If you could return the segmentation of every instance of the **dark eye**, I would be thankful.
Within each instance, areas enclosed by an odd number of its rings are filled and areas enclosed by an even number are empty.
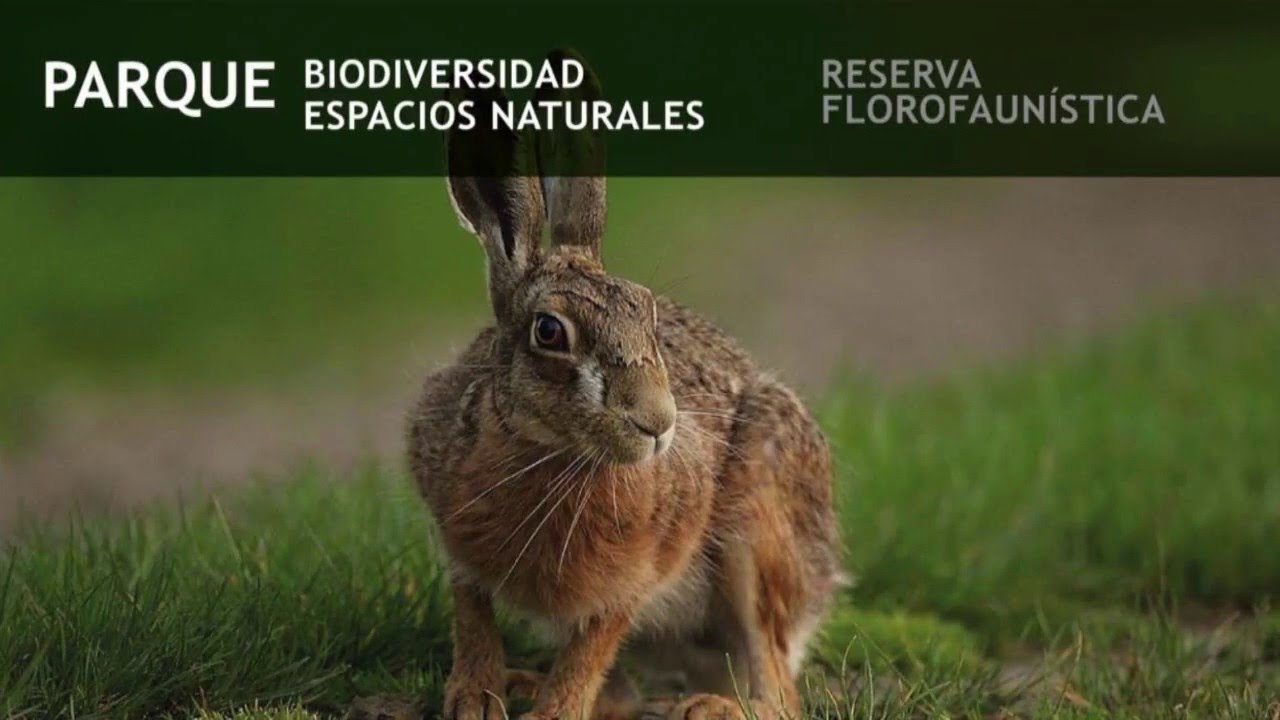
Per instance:
[[[543,313],[538,313],[535,317],[533,328],[533,336],[536,343],[540,348],[560,352],[568,352],[568,339],[567,332],[562,322],[553,316]]]

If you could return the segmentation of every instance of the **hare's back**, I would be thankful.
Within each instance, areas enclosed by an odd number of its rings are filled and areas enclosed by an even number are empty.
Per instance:
[[[494,361],[491,357],[495,330],[491,327],[482,331],[454,362],[428,375],[408,420],[408,444],[410,467],[424,496],[431,501],[434,482],[443,475],[442,470],[449,458],[465,454],[465,448],[475,442],[477,427],[475,415],[483,379]]]
[[[756,379],[758,372],[750,357],[735,340],[708,319],[680,304],[659,295],[657,335],[677,404],[683,406],[715,406],[733,398]]]

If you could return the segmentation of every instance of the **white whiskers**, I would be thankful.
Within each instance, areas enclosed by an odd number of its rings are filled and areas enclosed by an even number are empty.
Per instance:
[[[572,482],[579,470],[592,458],[596,456],[596,451],[588,451],[578,456],[566,469],[561,475],[562,479],[547,494],[512,533],[503,544],[503,547],[519,530],[554,494],[559,487],[567,485],[564,491],[556,502],[552,504],[520,550],[508,571],[495,588],[494,593],[498,592],[510,578],[518,566],[521,560],[541,530],[576,486]]]
[[[598,454],[580,484],[582,488],[582,498],[574,515],[565,539],[564,546],[560,554],[557,567],[557,577],[560,576],[575,528],[590,497],[597,471],[603,459],[603,454]]]
[[[537,513],[550,499],[555,493],[569,481],[571,475],[576,469],[578,465],[586,459],[588,453],[584,450],[558,474],[548,485],[547,492],[543,497],[514,529],[496,550],[501,551]]]
[[[453,520],[460,514],[485,497],[507,483],[521,476],[525,473],[561,454],[569,449],[566,447],[552,452],[529,464],[505,477],[497,483],[485,489],[474,498],[463,505],[448,516],[446,522]]]

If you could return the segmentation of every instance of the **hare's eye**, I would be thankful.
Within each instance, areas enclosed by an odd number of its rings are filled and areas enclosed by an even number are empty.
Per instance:
[[[558,352],[568,352],[568,335],[563,323],[558,319],[551,315],[543,313],[539,313],[535,316],[533,328],[533,335],[535,343],[541,348]]]

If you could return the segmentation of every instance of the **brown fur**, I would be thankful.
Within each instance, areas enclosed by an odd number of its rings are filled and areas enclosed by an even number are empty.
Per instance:
[[[694,642],[728,655],[745,696],[760,717],[794,716],[800,711],[794,676],[809,635],[828,605],[839,575],[828,449],[818,428],[794,393],[759,371],[733,340],[689,310],[602,270],[598,249],[604,214],[604,180],[538,182],[531,178],[452,175],[449,187],[464,226],[478,233],[486,250],[496,324],[482,331],[454,364],[430,376],[410,421],[410,464],[440,530],[455,585],[454,667],[446,691],[445,717],[462,720],[497,717],[507,677],[493,617],[494,598],[545,622],[563,641],[562,653],[536,693],[533,719],[618,714],[618,704],[596,698],[621,644],[629,636],[655,646],[685,647]],[[496,152],[500,158],[520,158],[526,147],[518,137],[450,138],[450,167],[493,167],[491,160],[459,160],[461,153]],[[722,695],[697,694],[666,709],[673,718],[740,716],[742,708]],[[562,320],[572,342],[565,352],[548,352],[529,335],[536,316],[549,313]],[[703,672],[698,692],[725,693],[732,685],[724,672]],[[537,244],[548,221],[555,230],[549,251]]]

